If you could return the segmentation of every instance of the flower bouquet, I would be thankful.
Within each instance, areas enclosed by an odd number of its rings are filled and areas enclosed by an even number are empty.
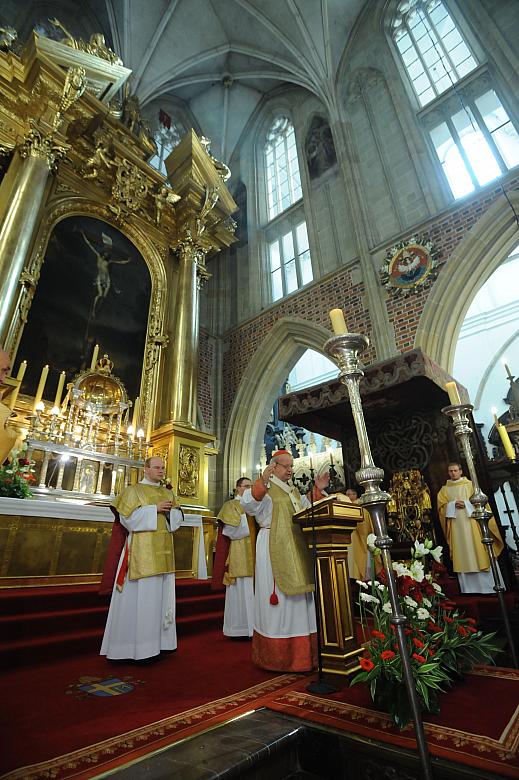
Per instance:
[[[34,462],[26,458],[15,455],[10,462],[6,463],[0,467],[0,496],[16,498],[31,498],[33,494],[30,489],[30,484],[35,482],[34,471]]]
[[[442,547],[433,548],[431,540],[416,541],[411,551],[411,560],[407,564],[394,562],[393,566],[401,609],[407,620],[405,631],[413,676],[419,700],[424,712],[439,713],[439,694],[451,685],[456,678],[472,669],[475,664],[491,662],[500,648],[494,638],[496,634],[485,634],[477,629],[475,620],[462,614],[455,603],[447,599],[435,578],[440,565]],[[401,729],[413,718],[403,676],[403,668],[395,628],[391,621],[392,612],[385,571],[381,571],[378,580],[358,581],[360,614],[366,648],[360,660],[361,671],[352,679],[351,684],[368,683],[373,702],[389,713]],[[375,534],[368,536],[368,545],[373,555],[380,555],[380,550],[374,546]]]

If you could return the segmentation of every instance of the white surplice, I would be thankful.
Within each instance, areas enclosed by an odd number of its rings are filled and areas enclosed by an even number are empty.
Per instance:
[[[106,626],[100,653],[110,659],[131,659],[140,660],[156,656],[163,650],[175,650],[177,645],[175,613],[176,609],[175,582],[175,573],[160,575],[131,580],[127,577],[120,592],[114,584]],[[153,504],[138,508],[127,517],[120,516],[121,523],[129,532],[128,543],[130,544],[133,532],[157,530],[157,506]],[[171,532],[177,531],[182,521],[182,511],[175,507],[169,514],[169,525]],[[156,483],[144,479],[140,483],[157,487]],[[124,557],[124,548],[118,566],[118,573]]]

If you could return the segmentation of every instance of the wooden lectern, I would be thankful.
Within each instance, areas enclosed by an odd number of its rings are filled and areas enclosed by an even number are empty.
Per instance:
[[[315,606],[319,606],[319,616],[321,631],[321,646],[322,672],[328,676],[332,675],[337,679],[339,675],[343,679],[360,669],[358,660],[363,648],[358,644],[353,618],[352,594],[348,568],[348,549],[351,543],[351,533],[364,518],[362,507],[352,503],[341,502],[333,495],[315,502],[313,506],[297,513],[293,517],[293,521],[299,524],[305,535],[308,546],[312,554],[315,545],[318,593]]]

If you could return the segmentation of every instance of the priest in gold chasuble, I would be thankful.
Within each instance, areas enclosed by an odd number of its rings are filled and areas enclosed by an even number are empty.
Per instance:
[[[253,633],[254,599],[253,583],[255,530],[254,519],[245,513],[240,502],[240,496],[253,485],[248,477],[242,477],[236,481],[236,498],[225,502],[217,516],[222,526],[218,539],[215,560],[215,568],[220,546],[225,556],[221,581],[226,587],[226,591],[223,630],[224,635],[231,637],[245,636],[252,637]],[[213,580],[218,573],[213,570]]]
[[[457,572],[461,593],[493,593],[494,583],[487,551],[481,540],[479,525],[476,520],[472,519],[473,507],[469,500],[474,492],[473,483],[463,476],[461,465],[455,461],[448,465],[449,478],[438,494],[437,501],[440,520],[450,551],[454,572]],[[489,520],[489,528],[493,541],[494,552],[496,557],[503,551],[503,542],[494,517]],[[486,509],[490,511],[488,504]]]
[[[254,515],[260,527],[256,549],[254,630],[252,648],[252,661],[262,668],[275,671],[290,672],[310,671],[317,666],[316,618],[313,593],[314,585],[311,556],[300,527],[292,522],[293,514],[311,505],[291,483],[293,457],[287,450],[280,450],[272,455],[271,461],[260,478],[241,498],[242,507],[246,512]]]
[[[175,567],[173,534],[180,526],[183,516],[172,491],[160,485],[164,475],[164,463],[161,458],[151,457],[146,461],[143,480],[139,484],[128,487],[117,497],[114,506],[118,513],[121,524],[128,533],[119,559],[106,626],[100,653],[111,659],[130,659],[141,660],[158,656],[162,650],[174,650],[177,646],[175,615]]]

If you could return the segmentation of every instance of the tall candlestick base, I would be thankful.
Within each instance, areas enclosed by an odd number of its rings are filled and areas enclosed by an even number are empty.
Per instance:
[[[481,541],[487,551],[494,582],[494,590],[497,594],[510,653],[514,667],[518,667],[517,654],[504,597],[505,588],[501,583],[497,561],[493,548],[493,540],[489,528],[489,520],[491,515],[486,508],[488,498],[480,488],[475,466],[470,440],[473,432],[469,422],[469,414],[474,408],[470,403],[450,405],[441,409],[443,413],[452,419],[455,435],[460,443],[460,447],[467,465],[474,490],[473,494],[469,499],[474,508],[473,518],[478,523],[481,536]]]
[[[391,622],[394,626],[402,662],[405,685],[413,715],[418,749],[424,780],[432,780],[432,768],[424,731],[420,704],[414,681],[405,632],[406,619],[401,609],[392,564],[390,550],[392,541],[387,532],[385,517],[387,501],[392,497],[380,487],[385,472],[374,464],[366,428],[360,393],[360,381],[364,375],[359,363],[359,353],[369,345],[369,339],[361,334],[347,333],[330,338],[324,345],[324,351],[333,358],[340,368],[339,379],[347,388],[359,445],[361,460],[361,468],[355,474],[357,482],[364,486],[364,492],[358,501],[370,514],[376,534],[375,544],[381,551],[392,611]]]

